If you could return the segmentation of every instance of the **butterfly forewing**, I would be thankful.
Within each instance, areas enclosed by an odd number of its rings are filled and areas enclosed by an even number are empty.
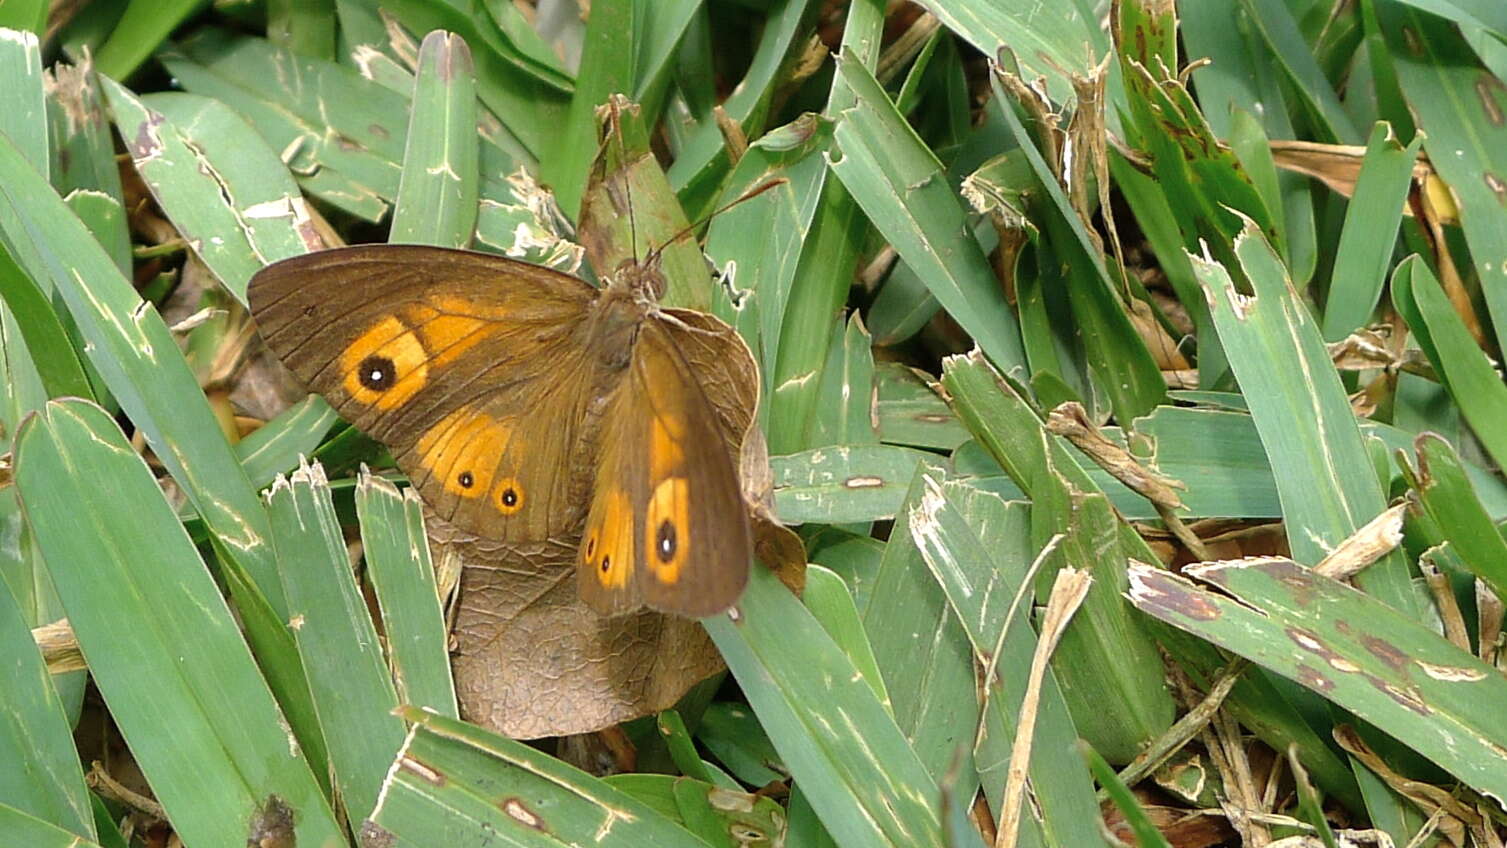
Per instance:
[[[725,610],[735,602],[745,586],[751,554],[750,533],[738,478],[718,416],[663,323],[646,319],[633,350],[628,374],[612,398],[602,428],[595,489],[580,548],[579,583],[582,600],[599,611],[611,614],[646,604],[658,610],[701,618]]]
[[[557,538],[580,518],[572,507],[572,456],[594,370],[581,328],[596,292],[584,282],[554,271],[490,255],[420,246],[374,245],[311,254],[271,265],[254,276],[248,292],[253,314],[269,347],[307,386],[325,396],[343,417],[389,447],[428,505],[440,516],[466,531],[501,540]]]

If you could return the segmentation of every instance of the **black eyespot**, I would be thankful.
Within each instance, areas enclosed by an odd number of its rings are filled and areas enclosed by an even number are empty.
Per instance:
[[[460,473],[458,480],[459,485],[464,488],[469,489],[474,485],[474,478],[471,472],[468,470]]]
[[[603,573],[607,573],[610,569],[610,556],[604,556],[601,561],[601,569]]]
[[[594,554],[596,546],[596,539],[594,535],[587,540],[585,552],[586,559],[590,560]]]
[[[392,387],[396,380],[395,367],[392,359],[378,355],[371,355],[362,360],[357,369],[359,382],[364,388],[374,391],[383,391]]]
[[[677,546],[677,535],[675,526],[672,521],[665,519],[658,528],[656,539],[656,551],[660,561],[668,563],[674,558]]]
[[[510,487],[501,494],[501,503],[507,507],[512,507],[517,505],[518,501],[518,496],[516,491]]]

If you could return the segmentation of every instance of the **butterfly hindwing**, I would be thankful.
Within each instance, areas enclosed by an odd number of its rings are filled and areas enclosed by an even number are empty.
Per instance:
[[[593,496],[579,551],[579,592],[585,603],[608,615],[645,604],[659,610],[698,618],[722,611],[736,601],[746,583],[751,551],[750,533],[739,481],[718,416],[664,324],[654,317],[644,321],[625,376],[610,401],[601,430],[601,446]]]
[[[465,531],[501,540],[554,538],[569,530],[580,514],[571,509],[571,458],[595,368],[581,331],[596,290],[573,277],[536,266],[486,254],[410,245],[372,245],[310,254],[270,265],[253,278],[248,293],[254,317],[268,346],[308,387],[324,396],[344,418],[387,445],[433,511]]]

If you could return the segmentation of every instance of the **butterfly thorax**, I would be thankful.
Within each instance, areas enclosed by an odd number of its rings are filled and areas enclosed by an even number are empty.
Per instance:
[[[602,364],[613,370],[625,367],[629,361],[638,331],[645,318],[657,310],[657,298],[665,285],[655,256],[643,263],[627,260],[620,264],[598,296],[593,308],[593,318],[588,322],[589,348],[596,352]]]

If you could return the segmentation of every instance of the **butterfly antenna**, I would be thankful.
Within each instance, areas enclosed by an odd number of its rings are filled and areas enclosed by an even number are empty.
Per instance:
[[[789,182],[787,178],[780,177],[769,180],[749,190],[728,203],[716,209],[684,228],[660,245],[651,250],[645,260],[645,265],[657,259],[663,250],[696,231],[715,217],[778,186]]]

